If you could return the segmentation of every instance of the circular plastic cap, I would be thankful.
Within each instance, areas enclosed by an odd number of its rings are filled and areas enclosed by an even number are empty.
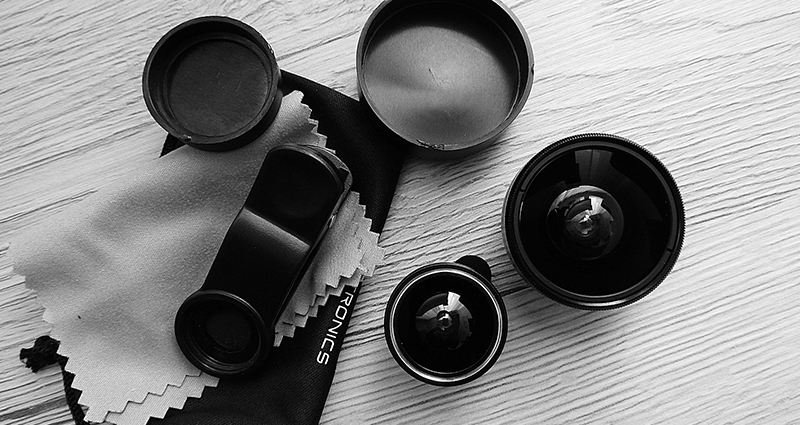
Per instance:
[[[257,31],[242,22],[226,17],[211,16],[194,19],[178,25],[157,42],[146,61],[143,77],[143,91],[145,102],[154,119],[167,131],[182,142],[200,149],[218,151],[234,149],[255,140],[271,124],[280,106],[281,94],[278,89],[280,72],[271,47]]]
[[[525,29],[509,9],[497,0],[458,1],[387,0],[375,9],[365,25],[359,39],[356,66],[360,95],[380,123],[413,147],[412,152],[419,156],[440,159],[460,158],[478,151],[497,138],[521,111],[530,93],[533,80],[533,52]]]

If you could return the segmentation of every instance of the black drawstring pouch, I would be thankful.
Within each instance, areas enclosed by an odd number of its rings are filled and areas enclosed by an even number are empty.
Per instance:
[[[188,398],[182,410],[170,410],[164,419],[150,419],[148,425],[196,425],[307,424],[318,423],[332,382],[339,353],[359,289],[346,288],[341,297],[331,297],[326,305],[319,309],[318,316],[304,328],[297,329],[293,338],[286,339],[273,351],[264,368],[257,373],[243,378],[221,378],[217,387],[207,387],[200,399]],[[375,123],[365,105],[343,94],[299,76],[282,71],[282,87],[285,93],[295,90],[304,92],[303,102],[312,109],[311,117],[319,122],[318,132],[327,136],[327,147],[335,150],[338,157],[346,163],[353,174],[353,189],[361,194],[360,200],[366,206],[366,216],[372,220],[372,231],[380,233],[385,223],[406,152],[406,147],[392,134]],[[340,320],[343,310],[338,306],[344,306],[348,309],[344,320]]]

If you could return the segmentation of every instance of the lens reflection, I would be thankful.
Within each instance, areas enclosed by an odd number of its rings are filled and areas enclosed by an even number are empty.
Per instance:
[[[460,295],[452,292],[447,292],[434,295],[421,305],[416,314],[416,327],[420,337],[430,348],[440,351],[454,350],[460,348],[469,338],[472,333],[471,326],[473,318],[471,312],[460,300]]]
[[[504,343],[507,329],[505,312],[500,296],[488,280],[469,267],[459,263],[439,263],[419,268],[401,281],[389,300],[384,321],[389,347],[398,363],[410,373],[422,381],[439,385],[454,385],[472,380],[484,373],[498,357]]]
[[[560,193],[550,206],[547,218],[548,233],[553,244],[565,255],[580,260],[592,260],[601,258],[610,253],[618,246],[621,239],[624,225],[622,211],[618,203],[608,192],[591,185],[583,185],[575,188],[566,190]]]

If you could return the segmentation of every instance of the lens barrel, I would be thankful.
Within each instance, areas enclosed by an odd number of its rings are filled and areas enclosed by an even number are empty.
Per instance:
[[[523,278],[547,296],[568,306],[585,309],[609,309],[629,304],[647,295],[665,278],[678,258],[684,236],[684,210],[679,190],[667,169],[648,151],[627,139],[607,134],[583,134],[564,139],[549,146],[530,160],[513,180],[506,197],[503,214],[503,233],[506,247],[514,265]]]
[[[501,296],[490,282],[491,272],[487,263],[478,256],[466,256],[453,263],[436,263],[419,268],[402,280],[390,297],[386,310],[384,321],[385,335],[390,351],[399,365],[411,375],[423,382],[443,386],[459,385],[474,380],[490,369],[499,356],[505,343],[507,328],[507,316]]]

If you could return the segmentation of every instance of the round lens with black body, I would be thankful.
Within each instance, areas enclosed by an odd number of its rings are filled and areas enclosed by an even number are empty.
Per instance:
[[[179,344],[189,360],[198,367],[219,376],[235,375],[262,363],[273,345],[274,335],[251,305],[236,295],[223,291],[210,290],[193,294],[182,304],[177,316],[182,319],[176,322],[176,334]]]
[[[488,370],[499,357],[506,338],[507,320],[504,304],[499,294],[490,282],[489,266],[480,257],[465,257],[454,263],[436,263],[418,269],[402,280],[391,296],[385,313],[385,329],[388,346],[395,359],[409,374],[426,383],[447,386],[465,383],[477,378]]]
[[[666,168],[650,153],[640,146],[621,137],[604,134],[585,134],[567,138],[553,144],[532,158],[514,179],[506,198],[503,217],[503,232],[507,249],[515,267],[525,279],[550,298],[572,307],[587,309],[609,309],[629,304],[648,294],[665,278],[678,258],[684,236],[684,214],[682,201],[677,186]]]

